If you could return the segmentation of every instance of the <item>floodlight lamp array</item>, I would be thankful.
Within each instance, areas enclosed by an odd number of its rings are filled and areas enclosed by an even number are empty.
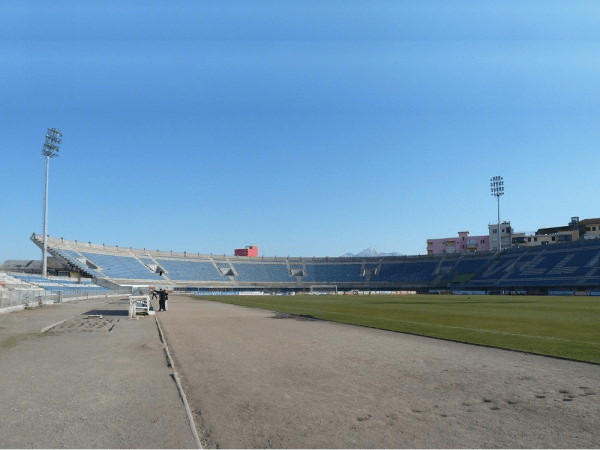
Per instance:
[[[499,197],[504,194],[504,190],[503,179],[501,176],[495,176],[490,179],[491,193],[492,196]]]
[[[62,133],[57,129],[53,128],[49,128],[43,148],[42,152],[43,156],[52,157],[56,156],[59,150],[59,145],[61,142]]]

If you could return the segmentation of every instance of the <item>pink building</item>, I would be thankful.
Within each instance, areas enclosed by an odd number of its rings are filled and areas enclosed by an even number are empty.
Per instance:
[[[427,254],[459,253],[468,252],[489,251],[489,235],[477,236],[470,236],[468,231],[458,232],[458,237],[438,239],[427,239]]]

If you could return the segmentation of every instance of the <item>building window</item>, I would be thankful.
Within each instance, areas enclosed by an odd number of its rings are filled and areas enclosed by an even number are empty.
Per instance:
[[[493,229],[493,234],[496,234],[497,233],[497,229]]]
[[[552,241],[555,241],[555,236],[552,236]]]
[[[529,237],[528,240],[528,242],[531,242],[531,237]]]

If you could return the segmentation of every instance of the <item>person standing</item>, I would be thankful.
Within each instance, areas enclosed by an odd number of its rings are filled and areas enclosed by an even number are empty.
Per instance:
[[[161,311],[165,311],[165,300],[166,292],[161,288],[158,293],[159,297],[159,312]]]

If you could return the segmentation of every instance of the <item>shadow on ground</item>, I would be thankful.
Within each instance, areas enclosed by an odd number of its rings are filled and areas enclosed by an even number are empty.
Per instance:
[[[84,315],[93,315],[112,316],[128,316],[129,313],[128,310],[94,310],[84,313]]]
[[[277,319],[291,319],[303,321],[318,321],[322,320],[309,315],[300,315],[277,312],[276,312],[275,316],[270,317],[270,318]]]

